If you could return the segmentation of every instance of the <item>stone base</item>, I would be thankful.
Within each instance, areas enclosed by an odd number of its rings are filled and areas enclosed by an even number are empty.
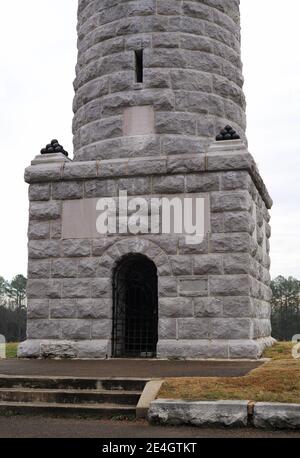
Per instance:
[[[110,340],[96,340],[90,341],[86,340],[80,341],[72,341],[42,340],[27,340],[19,345],[18,352],[18,358],[52,358],[75,359],[105,359],[111,354],[110,344]]]
[[[195,359],[259,359],[266,348],[272,346],[276,341],[271,337],[254,340],[187,340],[161,340],[158,344],[158,358]]]
[[[238,340],[220,341],[198,340],[193,341],[183,340],[161,340],[158,344],[157,359],[259,359],[265,348],[271,346],[276,342],[272,337],[256,340]],[[18,354],[18,358],[52,358],[75,359],[105,359],[111,357],[111,344],[110,340],[77,341],[61,340],[27,340],[19,345]]]

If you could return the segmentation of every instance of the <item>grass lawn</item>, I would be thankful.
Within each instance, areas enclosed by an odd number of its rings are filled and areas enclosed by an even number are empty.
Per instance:
[[[6,357],[10,359],[12,358],[16,358],[17,357],[17,353],[18,343],[8,343],[6,346]]]
[[[264,353],[264,357],[273,359],[243,377],[227,378],[184,378],[178,379],[174,378],[166,380],[161,389],[158,398],[171,399],[179,399],[191,401],[199,400],[247,400],[261,402],[300,403],[300,360],[294,360],[291,354],[293,343],[278,343]]]

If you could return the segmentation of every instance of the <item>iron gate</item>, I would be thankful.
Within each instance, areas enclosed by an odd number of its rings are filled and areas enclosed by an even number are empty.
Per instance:
[[[120,263],[117,267],[114,274],[113,290],[114,298],[113,325],[113,357],[119,357],[152,358],[156,356],[156,350],[158,338],[158,300],[157,277],[157,270],[153,262],[144,256],[140,255],[127,255]]]

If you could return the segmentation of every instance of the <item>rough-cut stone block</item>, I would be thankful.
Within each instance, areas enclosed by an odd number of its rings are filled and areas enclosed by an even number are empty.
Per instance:
[[[49,300],[47,299],[28,299],[27,302],[27,317],[29,320],[40,319],[48,319],[49,317]]]
[[[210,242],[210,249],[212,253],[225,253],[229,252],[238,253],[249,253],[251,249],[251,239],[249,234],[243,233],[237,233],[235,234],[212,234]]]
[[[111,246],[112,246],[120,240],[120,237],[112,237],[114,236],[107,238],[106,237],[100,238],[96,240],[93,240],[92,249],[92,255],[95,256],[102,256],[105,251]]]
[[[201,340],[159,340],[157,349],[157,353],[159,358],[170,358],[193,359],[213,358],[220,359],[229,359],[228,343],[225,341],[207,340],[203,339]]]
[[[201,192],[218,191],[220,188],[220,175],[212,173],[208,174],[188,175],[186,181],[186,188],[187,192]]]
[[[188,255],[195,254],[204,254],[208,253],[208,237],[205,237],[202,243],[192,244],[187,243],[186,238],[182,236],[179,240],[179,253],[182,254]]]
[[[151,403],[148,415],[149,421],[166,425],[177,425],[186,424],[205,427],[219,426],[226,427],[239,427],[246,426],[248,421],[248,405],[249,401],[216,401],[212,402],[208,401],[189,402],[185,401],[161,400],[157,400]]]
[[[246,254],[236,254],[234,255],[226,255],[223,257],[224,273],[227,274],[249,274],[250,272],[250,255]]]
[[[183,193],[185,188],[185,181],[184,176],[178,175],[172,175],[170,176],[154,177],[153,180],[153,192],[156,193],[175,193],[173,194],[179,193]]]
[[[214,212],[245,211],[250,211],[251,207],[251,199],[249,193],[246,191],[236,191],[232,192],[228,191],[224,191],[211,194],[211,211]]]
[[[98,259],[88,258],[84,258],[79,261],[78,266],[78,276],[81,278],[92,278],[96,276],[98,267],[99,265],[99,261]]]
[[[222,316],[223,310],[223,300],[218,298],[209,297],[207,298],[198,298],[194,299],[195,315],[195,317],[199,318],[204,317],[215,317]]]
[[[155,260],[155,264],[157,268],[158,275],[162,276],[171,276],[172,274],[171,266],[169,261],[165,254],[160,254]]]
[[[159,313],[161,318],[170,318],[189,317],[193,317],[193,304],[192,299],[188,298],[179,297],[173,298],[161,298],[159,301]]]
[[[250,189],[251,179],[250,174],[246,171],[234,171],[230,172],[223,173],[221,179],[221,184],[222,190],[241,190],[245,189],[246,190]]]
[[[112,320],[106,319],[102,319],[100,320],[93,320],[92,324],[91,337],[92,339],[96,339],[100,340],[103,339],[108,339],[111,337],[112,333]]]
[[[57,200],[76,199],[83,198],[83,182],[77,181],[67,181],[69,182],[64,181],[64,182],[57,183],[53,183],[52,186],[52,198]]]
[[[254,306],[253,301],[250,297],[242,296],[235,297],[223,297],[221,298],[223,306],[223,313],[224,317],[231,318],[229,317],[236,318],[253,318],[255,315],[255,310]]]
[[[28,236],[29,240],[36,240],[49,239],[50,237],[50,225],[49,221],[42,222],[38,222],[33,220],[34,221],[30,221],[28,231]]]
[[[52,264],[51,273],[53,278],[76,278],[77,276],[77,271],[78,269],[76,260],[62,259],[52,260]]]
[[[201,318],[202,319],[190,318],[178,318],[178,338],[181,339],[195,340],[204,339],[208,339],[209,335],[209,319]]]
[[[51,194],[51,188],[49,183],[44,183],[46,184],[34,184],[30,185],[29,190],[29,200],[32,201],[46,201],[50,200]]]
[[[170,256],[169,259],[170,259],[171,267],[173,274],[173,275],[177,276],[184,275],[191,275],[192,273],[192,258],[189,256]]]
[[[106,339],[102,340],[93,340],[81,341],[75,342],[74,346],[76,350],[77,357],[81,359],[106,359],[109,354],[110,349],[109,348],[109,341]]]
[[[159,281],[159,296],[162,297],[175,297],[178,295],[177,292],[177,282],[175,278],[171,277],[166,277],[164,278],[160,278]]]
[[[78,299],[77,304],[78,318],[85,319],[108,319],[112,317],[112,299],[106,299],[102,298],[100,299]]]
[[[116,184],[118,191],[118,192],[123,191],[127,191],[127,192],[129,196],[142,195],[146,195],[150,193],[151,193],[151,181],[149,177],[143,178],[144,177],[139,177],[137,178],[122,178],[118,180],[117,180]]]
[[[91,294],[93,298],[102,298],[102,297],[106,298],[110,298],[112,293],[112,287],[111,280],[108,278],[100,278],[98,279],[92,280],[91,285]]]
[[[168,156],[167,159],[167,173],[178,173],[199,172],[203,172],[205,168],[205,159],[204,155],[196,154],[187,154],[182,157],[180,155]]]
[[[222,257],[217,255],[202,255],[198,256],[194,256],[193,260],[194,266],[194,274],[199,275],[206,275],[213,274],[220,275],[224,272],[223,271]]]
[[[224,232],[246,232],[252,234],[255,228],[255,223],[253,218],[249,212],[228,212],[224,214]]]
[[[59,324],[56,320],[36,319],[34,320],[29,320],[27,327],[27,337],[30,341],[30,339],[61,339],[61,329]]]
[[[31,202],[30,207],[30,218],[34,220],[46,220],[57,219],[61,217],[61,208],[62,210],[61,202],[57,201],[52,201],[43,203],[37,202]]]
[[[28,264],[28,278],[43,279],[51,278],[50,277],[50,270],[51,264],[50,260],[46,260],[40,261],[30,260]]]
[[[61,285],[60,281],[56,280],[47,280],[29,279],[27,282],[27,297],[30,299],[57,298],[61,298]]]
[[[64,240],[62,244],[62,255],[66,257],[82,257],[89,256],[91,251],[91,244],[89,240]]]
[[[63,176],[65,180],[79,179],[83,179],[94,178],[97,176],[97,163],[94,161],[91,161],[87,162],[81,162],[67,163],[64,167]]]
[[[29,167],[25,170],[25,181],[30,184],[35,183],[42,183],[46,182],[48,183],[52,181],[57,181],[61,179],[62,173],[62,163],[56,164],[46,164],[36,165]]]
[[[208,281],[205,279],[181,279],[179,282],[179,291],[181,296],[206,296],[208,293]]]
[[[62,237],[62,220],[60,219],[56,220],[51,221],[50,226],[50,238],[53,239],[61,239]]]
[[[50,318],[55,319],[65,319],[76,318],[77,315],[76,304],[75,300],[69,300],[63,299],[61,300],[51,300],[50,303]]]
[[[29,254],[29,259],[42,259],[59,257],[61,249],[60,242],[56,241],[44,241],[40,240],[38,241],[30,241],[28,246]]]
[[[62,290],[62,298],[68,298],[72,299],[72,298],[76,299],[77,298],[89,298],[91,295],[91,285],[90,280],[86,279],[65,279],[64,281],[63,279]]]
[[[254,404],[254,413],[253,418],[254,426],[258,428],[267,429],[279,429],[300,430],[300,404],[267,403],[259,402]]]
[[[252,320],[246,318],[242,319],[233,319],[213,318],[210,323],[210,339],[251,339],[253,332],[253,327]]]
[[[62,340],[58,341],[48,340],[42,340],[40,346],[40,355],[42,358],[53,359],[61,358],[64,359],[76,358],[77,354],[75,350],[73,341]]]
[[[211,295],[229,296],[250,295],[250,286],[251,284],[249,275],[225,275],[221,276],[209,276],[209,285]]]
[[[40,357],[40,341],[38,340],[27,340],[19,344],[18,349],[18,358],[36,358]]]
[[[76,319],[78,320],[62,320],[60,323],[61,328],[62,332],[62,337],[63,339],[80,340],[90,339],[91,337],[91,325],[90,321]]]
[[[102,180],[96,179],[98,180],[87,180],[85,183],[85,197],[87,198],[98,197],[107,197],[116,196],[117,192],[116,183],[116,181],[112,180]]]

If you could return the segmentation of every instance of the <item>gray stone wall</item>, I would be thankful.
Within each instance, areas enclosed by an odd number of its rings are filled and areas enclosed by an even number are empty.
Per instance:
[[[159,280],[159,332],[158,357],[205,358],[258,358],[265,346],[271,344],[270,310],[269,239],[271,234],[269,210],[271,201],[259,181],[253,160],[239,141],[231,143],[232,154],[222,152],[219,146],[201,158],[196,156],[182,164],[177,157],[164,159],[171,167],[167,173],[165,167],[149,169],[146,161],[141,169],[134,169],[134,176],[130,176],[125,167],[118,169],[124,172],[107,177],[95,176],[105,170],[100,163],[67,162],[55,165],[35,165],[26,170],[26,179],[29,183],[30,210],[29,233],[28,304],[28,341],[21,348],[21,355],[31,354],[34,344],[37,354],[82,357],[89,355],[100,358],[111,355],[112,317],[112,277],[114,267],[126,253],[142,253],[157,265]],[[62,204],[63,200],[115,196],[124,188],[132,195],[169,194],[199,192],[210,193],[211,230],[201,245],[187,245],[184,237],[157,234],[136,236],[120,235],[81,240],[75,239],[63,240],[61,232]],[[223,165],[226,159],[228,169]]]
[[[213,0],[193,1],[170,0],[108,1],[91,0],[79,3],[78,26],[78,61],[76,70],[73,126],[75,154],[76,161],[139,156],[159,156],[163,154],[201,152],[228,122],[245,138],[245,100],[242,88],[243,82],[240,46],[239,0],[217,1]],[[153,132],[146,135],[127,135],[124,129],[124,112],[127,107],[152,106],[155,114]],[[135,61],[135,51],[144,49],[144,79],[142,84],[136,82]]]

